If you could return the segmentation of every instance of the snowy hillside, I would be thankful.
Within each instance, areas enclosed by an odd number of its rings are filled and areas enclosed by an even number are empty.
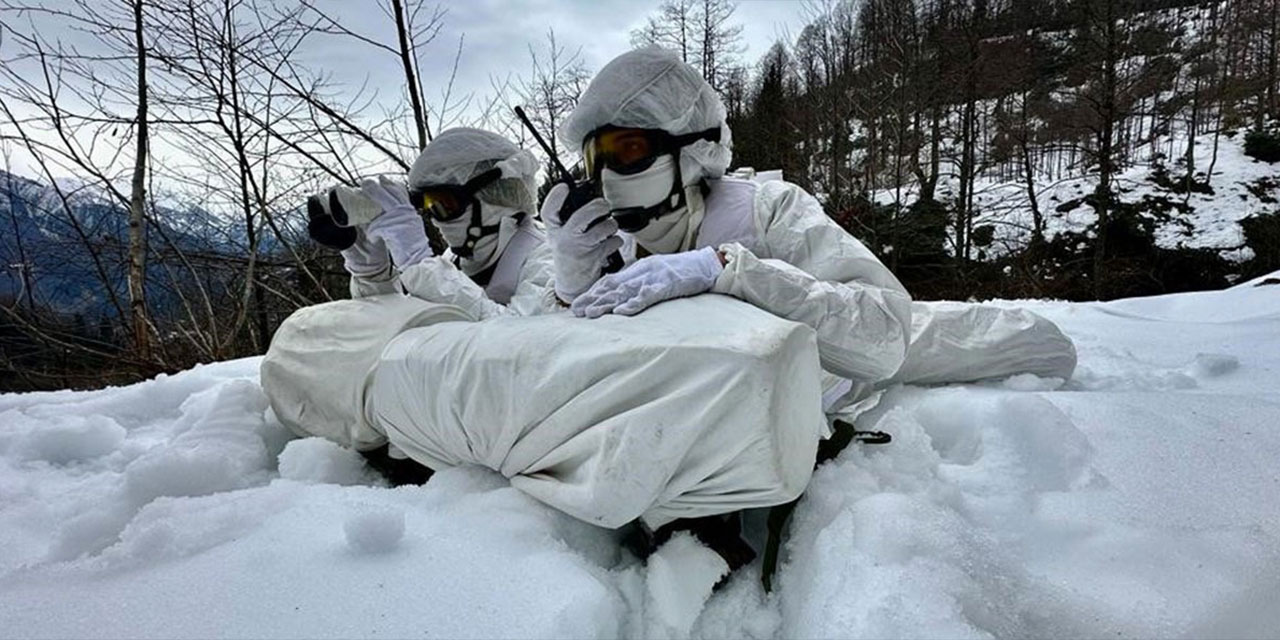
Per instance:
[[[1280,395],[1280,287],[1253,282],[1227,290],[1098,303],[1026,303],[1061,324],[1080,349],[1080,369],[1066,386],[1026,376],[991,385],[893,389],[859,424],[895,435],[891,445],[848,450],[818,471],[796,515],[775,594],[762,594],[757,561],[711,598],[690,630],[694,637],[1267,637],[1280,628]],[[655,616],[647,569],[619,549],[615,536],[552,511],[510,488],[501,477],[476,469],[446,470],[424,487],[382,488],[357,456],[321,440],[293,440],[271,417],[256,381],[258,360],[221,363],[119,389],[0,396],[0,619],[5,637],[635,637],[669,632]],[[747,520],[759,538],[762,513]]]
[[[1166,198],[1169,202],[1169,217],[1155,220],[1155,243],[1165,249],[1190,248],[1217,249],[1226,260],[1238,263],[1254,257],[1253,249],[1247,247],[1240,220],[1276,211],[1276,197],[1280,195],[1280,183],[1276,183],[1277,166],[1248,157],[1244,152],[1244,131],[1231,135],[1222,136],[1215,147],[1214,134],[1198,135],[1195,147],[1197,181],[1206,180],[1209,167],[1213,167],[1209,183],[1213,193],[1194,191],[1189,194],[1178,193],[1156,182],[1158,173],[1145,163],[1124,169],[1116,178],[1118,197],[1121,202],[1138,203],[1150,198]],[[974,205],[979,214],[974,226],[992,226],[992,242],[983,253],[993,259],[1024,247],[1030,242],[1034,221],[1024,180],[1003,181],[983,176],[975,184]],[[1036,203],[1044,218],[1044,234],[1049,240],[1065,231],[1085,233],[1096,221],[1096,211],[1083,199],[1096,189],[1097,175],[1061,177],[1039,172],[1035,183]],[[882,190],[875,194],[879,204],[912,203],[918,198],[915,184],[901,190]],[[1151,146],[1163,149],[1185,149],[1186,135],[1160,138]],[[938,195],[945,200],[954,197],[959,187],[954,178],[940,181]],[[1170,162],[1167,178],[1176,185],[1184,169]]]

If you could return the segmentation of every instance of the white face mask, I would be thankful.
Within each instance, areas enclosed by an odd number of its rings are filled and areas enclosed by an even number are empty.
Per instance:
[[[487,224],[491,224],[491,220],[498,219],[502,229],[479,238],[474,245],[472,255],[468,258],[459,258],[459,266],[464,273],[471,275],[481,272],[493,265],[500,258],[501,250],[511,234],[502,232],[512,230],[516,227],[515,209],[480,203],[483,212],[481,218]],[[458,247],[464,245],[467,239],[472,216],[469,210],[457,219],[447,222],[434,222],[449,247]]]
[[[613,209],[655,206],[671,195],[674,182],[676,178],[676,165],[671,155],[664,155],[656,160],[649,168],[639,173],[628,175],[619,174],[606,167],[601,172],[601,183],[604,198]]]
[[[652,220],[643,228],[632,234],[640,245],[652,253],[673,253],[681,251],[684,247],[690,224],[689,209],[686,207],[679,210],[670,212],[656,219]]]

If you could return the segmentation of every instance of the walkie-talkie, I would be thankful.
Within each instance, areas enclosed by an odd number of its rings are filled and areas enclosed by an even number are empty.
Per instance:
[[[560,181],[568,185],[569,191],[560,213],[569,212],[570,216],[588,202],[602,196],[598,183],[588,178],[580,182],[576,181],[571,173],[564,165],[536,129],[521,107],[517,106],[513,109],[518,117],[551,160],[562,176]],[[603,273],[615,273],[625,265],[620,252],[616,251],[607,258],[606,264],[602,268]],[[607,217],[593,221],[589,227],[603,221]],[[562,224],[567,223],[567,218],[561,214],[560,219]]]

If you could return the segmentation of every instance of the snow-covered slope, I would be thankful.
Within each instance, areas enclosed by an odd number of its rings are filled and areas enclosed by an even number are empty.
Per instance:
[[[1024,303],[1060,323],[1080,346],[1081,368],[1067,385],[1027,377],[990,385],[894,389],[860,424],[894,433],[892,445],[849,450],[818,471],[795,517],[776,593],[761,592],[757,562],[712,596],[691,630],[695,637],[1273,636],[1280,621],[1280,393],[1280,287],[1254,283],[1220,291],[1084,304]],[[620,549],[615,536],[554,512],[513,490],[499,476],[477,469],[446,470],[424,487],[384,488],[355,455],[317,439],[293,440],[271,417],[256,381],[257,359],[217,364],[119,389],[0,396],[0,625],[6,637],[630,637],[666,632],[654,615],[646,568]],[[747,528],[759,538],[763,514],[750,514]]]
[[[1156,173],[1147,162],[1124,168],[1115,178],[1115,186],[1120,202],[1137,203],[1149,198],[1165,198],[1186,208],[1185,212],[1170,209],[1168,218],[1153,222],[1156,246],[1168,249],[1191,248],[1216,250],[1229,261],[1240,262],[1252,258],[1255,250],[1248,248],[1240,222],[1246,218],[1277,211],[1275,187],[1258,181],[1275,180],[1278,165],[1258,161],[1244,154],[1245,131],[1219,137],[1216,146],[1214,134],[1197,135],[1194,151],[1197,180],[1208,180],[1214,193],[1177,194],[1154,182]],[[974,226],[992,226],[992,244],[983,251],[990,259],[1026,248],[1035,224],[1025,182],[1020,179],[1005,181],[982,175],[975,183],[974,205],[978,215]],[[1096,189],[1098,177],[1075,170],[1064,176],[1038,173],[1035,182],[1036,203],[1044,218],[1044,234],[1049,240],[1064,232],[1084,232],[1096,223],[1097,213],[1084,199]],[[912,204],[918,197],[918,187],[913,183],[900,190],[887,189],[875,192],[875,200],[881,204]],[[1150,148],[1180,152],[1186,148],[1186,133],[1158,139]],[[937,196],[946,202],[955,198],[960,189],[957,178],[945,177],[939,182]],[[1186,172],[1178,162],[1169,162],[1169,179],[1175,181]],[[943,176],[954,176],[957,170],[953,168]],[[1212,176],[1205,175],[1212,166]]]

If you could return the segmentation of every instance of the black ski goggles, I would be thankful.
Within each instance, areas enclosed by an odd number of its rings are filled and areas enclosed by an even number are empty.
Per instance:
[[[431,185],[415,189],[410,192],[410,201],[433,220],[440,222],[448,222],[456,220],[465,214],[469,207],[474,204],[478,193],[502,177],[502,170],[495,167],[472,178],[462,185]]]
[[[720,127],[683,135],[673,135],[664,131],[655,129],[626,128],[607,125],[592,132],[584,139],[583,148],[584,161],[587,174],[593,179],[598,179],[602,170],[606,167],[619,174],[632,175],[648,169],[660,156],[675,154],[683,147],[701,140],[719,142],[721,137]]]

